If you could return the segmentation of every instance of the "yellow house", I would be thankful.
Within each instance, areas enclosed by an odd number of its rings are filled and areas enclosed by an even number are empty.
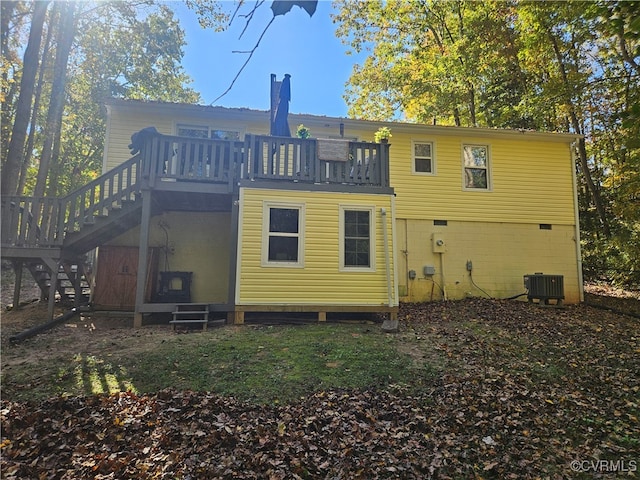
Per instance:
[[[220,314],[239,324],[252,312],[311,312],[321,320],[345,312],[381,312],[395,318],[399,303],[483,296],[548,300],[545,292],[532,294],[533,281],[543,277],[556,287],[549,298],[574,303],[583,300],[574,165],[571,153],[575,135],[550,133],[376,122],[342,118],[289,114],[291,128],[303,124],[312,133],[309,139],[270,136],[270,111],[112,99],[108,101],[103,176],[55,206],[57,228],[32,232],[25,226],[10,239],[3,234],[3,246],[34,243],[39,252],[49,247],[49,265],[97,249],[93,302],[96,308],[135,309],[138,325],[146,315],[163,312],[173,313],[175,321],[193,321]],[[391,143],[374,143],[374,132],[384,125],[392,130]],[[525,276],[542,273],[531,280],[525,289]]]

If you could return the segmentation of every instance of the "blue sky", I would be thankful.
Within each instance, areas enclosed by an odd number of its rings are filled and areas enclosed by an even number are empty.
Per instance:
[[[291,112],[343,117],[347,117],[347,108],[343,98],[346,83],[355,63],[364,58],[346,55],[347,48],[335,35],[335,25],[331,22],[332,2],[321,0],[312,18],[301,8],[294,6],[290,12],[276,19],[263,38],[257,50],[229,93],[214,104],[227,107],[244,107],[263,110],[269,110],[270,74],[274,73],[280,81],[286,72],[291,75]],[[253,48],[264,28],[272,17],[271,2],[267,1],[259,9],[260,14],[252,19],[248,29],[239,40],[240,33],[245,23],[244,19],[236,18],[230,30],[223,32],[202,29],[197,22],[196,15],[178,2],[172,5],[186,33],[187,44],[184,50],[183,66],[194,82],[191,86],[202,94],[203,103],[209,105],[227,89],[248,55],[232,52],[236,50],[247,51]],[[226,2],[225,7],[233,8],[236,3]]]

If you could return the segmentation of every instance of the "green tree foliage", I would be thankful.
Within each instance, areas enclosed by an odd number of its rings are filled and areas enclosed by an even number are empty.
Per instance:
[[[2,81],[3,109],[2,114],[2,144],[7,146],[17,131],[22,148],[22,168],[27,176],[23,182],[25,194],[32,192],[46,144],[52,151],[48,168],[39,173],[46,181],[47,194],[58,195],[65,194],[100,174],[105,128],[104,99],[110,97],[163,101],[196,103],[200,101],[200,95],[188,86],[190,80],[181,65],[185,41],[183,32],[168,6],[150,1],[128,2],[81,2],[76,4],[72,43],[64,72],[67,80],[64,84],[62,120],[52,137],[48,137],[49,118],[53,86],[60,77],[60,71],[53,77],[53,60],[57,54],[57,42],[40,41],[36,60],[25,59],[21,49],[30,33],[33,8],[45,2],[2,2],[2,56],[3,60]],[[15,127],[15,114],[20,90],[17,86],[27,67],[38,70],[39,80],[31,103],[29,131],[4,128],[6,124]],[[58,4],[67,2],[55,1],[49,6],[41,39],[56,38],[58,30],[70,29],[56,14]],[[5,185],[4,176],[9,159],[7,149],[2,148],[3,194],[23,190],[12,175],[12,185]],[[33,142],[25,142],[28,133]]]
[[[601,72],[590,84],[591,93],[588,112],[592,127],[590,148],[593,164],[606,197],[612,221],[612,235],[606,238],[592,229],[584,228],[583,239],[586,243],[586,266],[596,274],[603,273],[619,282],[640,284],[640,19],[640,2],[602,2],[595,3],[588,13],[588,17],[597,33],[598,63]],[[588,204],[582,224],[590,222]]]
[[[370,53],[362,65],[355,66],[345,94],[351,116],[373,119],[401,118],[408,121],[473,126],[568,131],[583,135],[585,139],[576,143],[576,167],[579,174],[580,211],[586,275],[591,277],[606,276],[631,286],[640,284],[640,1],[586,1],[545,2],[528,1],[406,0],[373,1],[339,0],[334,19],[339,37],[356,52],[365,51]]]

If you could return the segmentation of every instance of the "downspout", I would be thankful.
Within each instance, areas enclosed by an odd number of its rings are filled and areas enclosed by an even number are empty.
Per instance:
[[[397,221],[396,214],[395,195],[391,197],[391,247],[390,245],[393,265],[393,291],[394,305],[399,305],[398,276],[398,263],[396,243],[397,239],[396,229]]]
[[[580,302],[584,302],[584,286],[583,269],[581,253],[580,236],[579,209],[577,186],[576,164],[575,141],[570,146],[571,158],[572,162],[571,167],[573,185],[574,203],[575,238],[577,266],[579,297]]]
[[[388,304],[390,311],[393,306],[394,295],[392,289],[390,264],[389,245],[387,226],[387,213],[385,208],[380,209],[381,214],[383,231],[383,236],[385,259],[386,275],[388,298]],[[384,321],[381,327],[382,331],[387,333],[398,332],[399,326],[397,314],[389,312],[389,318]]]
[[[407,285],[407,296],[410,302],[413,300],[411,294],[411,285],[412,283],[409,277],[409,273],[408,258],[409,254],[408,247],[408,219],[405,217],[404,222],[405,248],[403,253],[405,257],[405,268],[404,273]]]
[[[390,262],[389,245],[387,227],[387,213],[385,208],[381,208],[380,212],[381,212],[383,231],[384,252],[385,256],[386,282],[387,280],[388,306],[393,308],[393,294],[391,286],[392,285],[391,280]]]

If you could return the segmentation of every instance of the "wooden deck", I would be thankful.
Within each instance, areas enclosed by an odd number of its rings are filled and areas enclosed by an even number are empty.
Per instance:
[[[144,231],[152,214],[167,210],[198,211],[233,211],[233,205],[241,186],[256,186],[261,183],[267,188],[299,188],[319,190],[389,193],[389,144],[384,144],[328,139],[304,139],[246,134],[244,141],[192,138],[145,132],[138,140],[130,159],[65,197],[1,196],[1,256],[17,265],[37,262],[49,271],[54,280],[49,289],[49,311],[53,312],[56,272],[69,264],[82,264],[86,254],[139,224]],[[136,299],[137,313],[153,312],[157,307],[144,302],[139,292]],[[228,303],[226,311],[234,313],[237,322],[243,313]],[[148,238],[141,241],[140,248],[148,248]],[[323,309],[314,309],[321,319]]]
[[[53,249],[72,250],[76,241],[71,234],[85,230],[118,211],[129,208],[139,200],[142,190],[162,190],[194,194],[234,194],[243,181],[257,182],[261,181],[312,184],[320,188],[339,185],[341,189],[389,188],[388,144],[265,136],[247,134],[244,141],[210,140],[155,134],[146,136],[140,151],[129,160],[65,197],[55,197],[1,196],[3,258],[8,251],[13,256],[33,256],[27,249]],[[85,253],[106,240],[102,235],[91,242],[85,242],[73,251],[74,255]]]

